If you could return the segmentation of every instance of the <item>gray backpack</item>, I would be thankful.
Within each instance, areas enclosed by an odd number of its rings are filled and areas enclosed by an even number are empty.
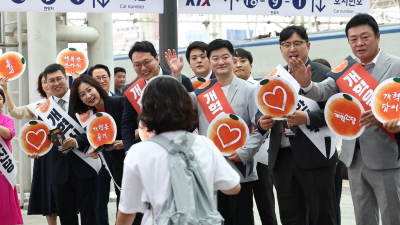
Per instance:
[[[157,143],[168,151],[168,161],[169,165],[171,186],[169,195],[166,206],[158,217],[154,219],[153,224],[162,225],[222,225],[224,220],[216,208],[212,200],[212,196],[208,188],[207,183],[202,170],[199,166],[196,158],[192,150],[192,147],[197,135],[191,133],[185,132],[185,134],[180,134],[171,141],[162,135],[157,135],[147,140]],[[173,141],[177,139],[183,142],[178,144]]]

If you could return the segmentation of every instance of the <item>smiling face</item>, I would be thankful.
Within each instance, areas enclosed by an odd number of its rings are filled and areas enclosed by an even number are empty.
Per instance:
[[[47,79],[46,79],[49,89],[53,94],[55,96],[59,98],[61,98],[65,95],[68,90],[66,76],[59,70],[55,71],[57,72],[49,73],[47,75]]]
[[[247,58],[239,57],[233,57],[233,63],[234,63],[233,67],[233,71],[236,76],[244,80],[247,80],[250,76],[250,75],[252,68],[252,64],[250,64],[250,62]]]
[[[51,97],[49,96],[53,95],[51,91],[50,90],[45,78],[44,77],[43,75],[41,82],[43,91],[45,92],[47,97]]]
[[[102,68],[96,68],[98,69],[94,69],[92,73],[92,77],[96,79],[102,88],[108,93],[110,92],[110,77],[108,75],[106,70]]]
[[[158,56],[154,57],[149,53],[151,52],[134,52],[132,55],[132,63],[135,70],[135,71],[139,77],[147,81],[154,77],[158,75],[159,71],[160,70]]]
[[[233,72],[233,58],[231,54],[228,49],[226,47],[214,50],[210,53],[210,62],[212,71],[217,75],[215,76],[228,76],[232,74]]]
[[[361,25],[353,27],[348,30],[348,40],[352,50],[353,54],[358,58],[364,63],[370,63],[376,56],[379,52],[379,46],[380,36],[379,32],[376,36],[373,30],[370,25],[364,24],[366,25]]]
[[[293,33],[290,37],[290,38],[282,42],[280,47],[281,53],[286,62],[288,63],[291,58],[300,58],[303,62],[304,63],[307,61],[308,57],[308,53],[310,49],[310,43],[301,38],[297,33]],[[290,47],[289,48],[285,48],[282,44],[283,43],[290,43]],[[298,43],[303,42],[297,46],[294,42]]]
[[[81,99],[84,104],[91,107],[95,107],[100,104],[103,100],[100,96],[100,95],[96,88],[95,88],[89,84],[84,82],[83,82],[79,85],[78,90],[79,98]]]
[[[210,65],[210,60],[208,59],[205,50],[204,52],[200,49],[198,48],[194,48],[196,49],[191,50],[190,55],[190,67],[194,72],[196,77],[205,77],[209,74],[211,70]]]

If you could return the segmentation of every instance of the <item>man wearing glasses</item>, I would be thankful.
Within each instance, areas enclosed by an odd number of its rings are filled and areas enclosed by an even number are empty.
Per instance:
[[[95,66],[91,67],[88,71],[88,75],[89,75],[96,79],[102,88],[107,92],[109,96],[114,96],[114,95],[110,90],[110,84],[111,78],[109,69],[107,66],[100,64],[96,64]]]
[[[258,123],[258,127],[262,135],[271,128],[268,165],[273,174],[273,182],[276,188],[281,221],[283,225],[302,225],[306,224],[306,212],[308,207],[313,224],[336,225],[336,204],[334,184],[335,165],[338,160],[338,156],[336,152],[330,159],[326,158],[313,143],[314,140],[309,139],[301,129],[299,129],[298,125],[306,124],[308,129],[314,131],[327,125],[324,118],[324,109],[325,102],[317,102],[321,110],[305,112],[297,110],[291,115],[284,115],[286,121],[274,121],[270,115],[263,115],[258,111],[255,118]],[[283,57],[287,63],[294,58],[298,58],[305,62],[306,67],[311,64],[312,80],[319,82],[327,78],[325,74],[331,69],[321,64],[313,62],[308,58],[308,53],[310,49],[310,43],[305,29],[301,26],[289,26],[282,30],[280,34],[280,49]],[[282,133],[285,122],[291,126],[298,128],[294,131],[295,135],[291,136]],[[290,72],[291,68],[287,66],[285,68]],[[327,142],[335,140],[328,138]],[[327,151],[330,151],[329,146]]]

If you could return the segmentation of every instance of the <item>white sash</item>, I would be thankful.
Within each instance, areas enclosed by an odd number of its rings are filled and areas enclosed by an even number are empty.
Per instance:
[[[298,126],[303,132],[313,143],[323,155],[327,158],[326,152],[325,141],[325,137],[331,137],[331,145],[329,159],[332,157],[335,152],[335,135],[331,132],[327,126],[318,129],[318,132],[310,131],[304,123],[303,125]],[[320,108],[316,101],[310,99],[298,94],[299,100],[296,110],[306,111],[305,112],[309,111],[320,110]],[[300,89],[300,86],[290,73],[279,64],[277,68],[276,76],[280,77],[286,80],[294,87],[298,93]]]
[[[10,151],[4,141],[2,137],[0,137],[0,170],[2,174],[3,174],[10,184],[12,188],[14,188],[16,184],[16,182],[17,168],[12,155]]]
[[[38,115],[38,114],[36,110],[36,107],[40,104],[47,100],[48,99],[41,99],[37,101],[28,105],[27,106],[30,111],[36,116],[37,119]]]
[[[53,98],[49,98],[50,102],[49,108],[46,112],[42,113],[38,108],[37,112],[41,117],[41,118],[47,125],[51,129],[59,127],[62,131],[66,137],[74,137],[83,133],[85,133],[85,131],[74,119],[70,117],[68,113],[63,110],[54,100]],[[94,169],[98,173],[101,168],[101,163],[100,159],[94,159],[78,150],[74,148],[73,152]]]

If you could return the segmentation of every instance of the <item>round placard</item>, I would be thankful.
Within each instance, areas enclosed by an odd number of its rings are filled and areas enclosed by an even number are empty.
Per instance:
[[[293,86],[289,82],[282,78],[278,77],[269,77],[262,80],[258,85],[255,90],[254,95],[255,101],[258,108],[264,115],[272,115],[274,120],[284,120],[280,117],[283,115],[293,114],[295,112],[298,100],[298,96]]]
[[[146,126],[142,126],[142,122],[140,121],[139,120],[138,133],[139,131],[139,136],[141,140],[146,140],[156,135],[156,133],[154,132],[148,132],[148,130]]]
[[[196,89],[207,81],[205,78],[199,77],[193,77],[192,79],[191,77],[191,82],[192,84],[194,89]]]
[[[325,119],[330,130],[339,137],[346,140],[351,140],[355,139],[361,135],[365,129],[365,126],[360,126],[360,122],[361,116],[364,111],[362,104],[354,97],[348,94],[339,93],[330,97],[326,103],[324,111],[325,115]]]
[[[46,124],[42,121],[32,120],[22,126],[19,132],[19,143],[20,147],[26,154],[31,155],[37,153],[42,156],[49,152],[53,146],[52,142],[48,138],[48,134],[50,133],[49,129]]]
[[[400,78],[389,78],[378,85],[373,94],[371,104],[371,108],[373,113],[378,120],[383,123],[390,121],[396,118],[400,120]],[[400,122],[398,122],[397,126],[400,126]]]
[[[87,134],[88,140],[91,145],[94,149],[96,149],[102,145],[105,144],[110,144],[114,141],[115,141],[117,133],[117,127],[113,118],[108,114],[104,112],[98,112],[100,113],[96,113],[89,119],[87,127]]]
[[[4,53],[0,57],[0,77],[8,77],[10,81],[19,78],[24,72],[26,68],[26,61],[24,57],[19,53],[17,52],[12,51]]]
[[[87,57],[86,53],[85,53],[74,48],[67,48],[65,49],[64,49],[57,55],[56,62],[64,67],[67,74],[67,75],[71,76],[71,72],[74,71],[79,74],[81,74],[87,70],[89,63],[88,57]]]
[[[249,136],[249,129],[247,125],[243,119],[236,115],[232,114],[220,114],[212,120],[208,128],[207,133],[207,137],[214,142],[214,143],[224,156],[229,156],[231,153],[244,146]]]

